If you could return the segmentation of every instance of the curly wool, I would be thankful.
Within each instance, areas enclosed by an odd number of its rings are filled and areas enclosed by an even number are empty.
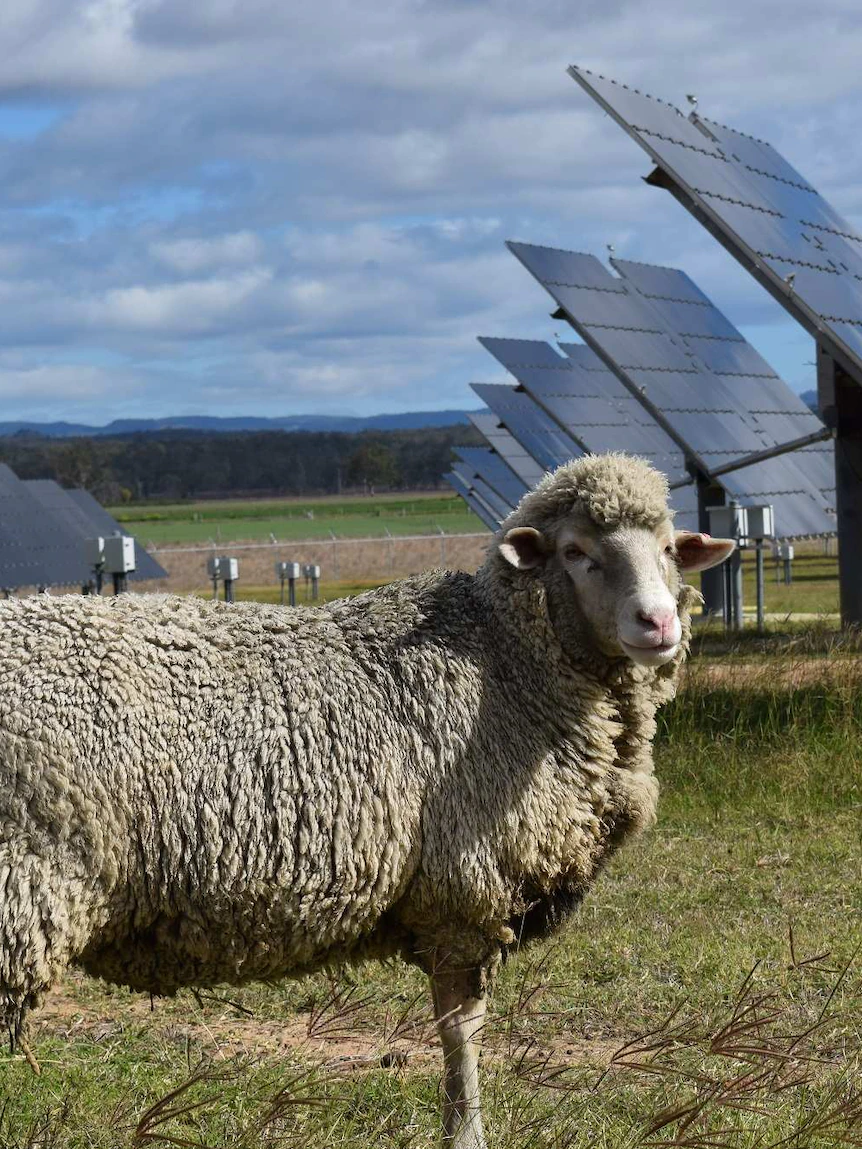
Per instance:
[[[668,505],[669,488],[666,477],[641,458],[620,453],[584,456],[546,475],[534,489],[526,494],[503,525],[504,531],[520,525],[530,525],[539,530],[547,530],[573,511],[584,513],[600,530],[611,530],[620,526],[641,526],[653,529],[663,521],[673,517]]]
[[[650,749],[656,707],[672,693],[680,658],[656,672],[620,661],[573,659],[554,635],[540,583],[504,579],[494,551],[478,575],[433,571],[319,610],[221,604],[166,596],[46,597],[0,603],[0,958],[0,1022],[16,1040],[29,1010],[69,964],[136,989],[169,995],[181,987],[274,978],[366,955],[398,953],[430,970],[442,957],[488,968],[512,942],[546,935],[576,906],[610,852],[653,818],[657,792]],[[554,515],[575,498],[610,515],[592,483],[602,468],[586,459],[563,469],[530,499],[547,498]],[[618,495],[634,461],[615,461],[618,514],[633,514],[634,494]],[[682,587],[679,600],[687,640],[689,591]]]

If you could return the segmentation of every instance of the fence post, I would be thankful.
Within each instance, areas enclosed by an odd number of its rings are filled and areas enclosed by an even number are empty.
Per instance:
[[[333,557],[333,563],[334,581],[340,581],[340,573],[338,553],[337,538],[335,534],[330,529],[329,533],[332,541]]]

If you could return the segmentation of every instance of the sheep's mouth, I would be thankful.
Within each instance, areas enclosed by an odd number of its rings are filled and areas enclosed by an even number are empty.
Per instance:
[[[651,666],[662,665],[674,657],[680,645],[679,641],[663,643],[656,645],[643,646],[629,643],[620,638],[620,643],[626,656],[638,664]]]

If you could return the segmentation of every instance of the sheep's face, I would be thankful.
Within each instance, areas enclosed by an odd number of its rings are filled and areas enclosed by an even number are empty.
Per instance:
[[[682,572],[702,571],[725,560],[734,551],[734,542],[689,532],[674,532],[669,519],[652,529],[625,525],[602,531],[583,517],[571,515],[549,536],[527,526],[510,529],[500,546],[500,554],[512,565],[542,578],[546,585],[552,614],[558,631],[566,629],[564,616],[575,613],[601,651],[611,657],[624,656],[639,664],[657,667],[671,660],[677,652],[683,634],[677,606]]]

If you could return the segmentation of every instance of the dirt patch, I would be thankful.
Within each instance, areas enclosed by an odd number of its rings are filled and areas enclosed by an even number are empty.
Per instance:
[[[420,1020],[408,1032],[391,1035],[346,1027],[323,1033],[309,1033],[309,1014],[300,1014],[288,1021],[238,1016],[229,1005],[222,1014],[192,1015],[182,1020],[174,1011],[160,1013],[158,1002],[151,1005],[145,997],[134,996],[110,1009],[81,1001],[72,985],[59,985],[47,994],[44,1005],[32,1018],[32,1033],[37,1043],[41,1035],[100,1043],[120,1038],[131,1025],[151,1027],[155,1039],[184,1046],[192,1044],[213,1060],[270,1057],[286,1054],[302,1057],[326,1070],[336,1072],[358,1072],[381,1068],[422,1068],[437,1072],[441,1058],[439,1044],[433,1024]],[[484,1058],[518,1063],[520,1073],[539,1079],[565,1068],[607,1065],[623,1039],[591,1038],[564,1034],[547,1039],[508,1039],[491,1020],[485,1034]]]

